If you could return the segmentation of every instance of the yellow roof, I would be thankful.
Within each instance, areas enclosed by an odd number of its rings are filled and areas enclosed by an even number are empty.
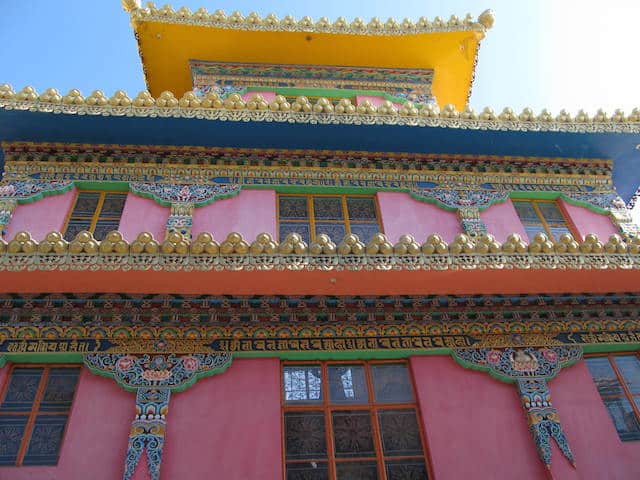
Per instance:
[[[475,21],[468,15],[463,21],[453,16],[449,21],[420,19],[416,22],[405,20],[400,22],[390,19],[384,23],[375,18],[367,23],[357,19],[350,23],[341,18],[332,23],[323,18],[315,22],[308,17],[298,20],[288,17],[278,20],[273,14],[261,19],[256,13],[244,17],[237,12],[228,16],[219,11],[210,14],[203,9],[192,13],[184,7],[176,12],[169,5],[157,10],[152,4],[142,9],[135,0],[123,0],[124,8],[129,12],[138,43],[148,89],[156,98],[163,91],[170,91],[179,96],[193,88],[189,60],[278,64],[321,65],[396,68],[434,69],[432,92],[441,106],[452,103],[459,111],[465,107],[470,91],[479,44],[485,33],[493,25],[493,13],[486,11]]]

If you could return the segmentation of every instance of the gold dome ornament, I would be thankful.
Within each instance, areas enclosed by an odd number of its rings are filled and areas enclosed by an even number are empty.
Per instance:
[[[124,11],[128,13],[130,13],[137,10],[141,8],[141,5],[140,0],[122,0],[121,4]]]
[[[495,14],[493,10],[487,9],[479,15],[478,19],[478,23],[483,26],[487,30],[492,28],[495,22]]]

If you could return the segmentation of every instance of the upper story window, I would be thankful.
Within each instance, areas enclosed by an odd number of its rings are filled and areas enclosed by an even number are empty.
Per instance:
[[[80,190],[76,197],[74,205],[66,225],[65,236],[66,240],[72,240],[80,231],[85,230],[92,232],[94,236],[97,240],[102,240],[108,232],[118,229],[121,216],[127,196],[127,192],[112,192],[100,191]]]
[[[607,356],[586,358],[586,363],[620,437],[622,441],[635,440],[640,440],[640,358],[636,355],[611,355]]]
[[[43,465],[56,465],[80,370],[79,367],[13,366],[0,402],[0,466]]]
[[[572,234],[568,221],[557,202],[544,200],[513,200],[512,202],[528,236],[531,243],[536,233],[543,232],[553,241],[557,241],[561,235],[567,233]]]
[[[284,364],[283,369],[283,406],[286,480],[319,479],[357,479],[361,480],[426,479],[428,474],[418,411],[416,407],[410,375],[406,364],[362,362],[346,363],[323,362],[308,364]]]
[[[318,234],[327,234],[336,243],[342,240],[345,235],[350,233],[357,234],[361,241],[366,242],[375,234],[381,232],[376,202],[374,196],[350,195],[283,195],[278,195],[279,235],[281,241],[290,233],[294,232],[300,234],[307,243],[314,241]]]

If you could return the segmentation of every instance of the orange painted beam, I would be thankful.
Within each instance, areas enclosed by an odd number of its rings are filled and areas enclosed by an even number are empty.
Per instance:
[[[345,271],[259,271],[243,272],[223,271],[191,272],[119,271],[109,272],[73,271],[1,272],[0,277],[0,293],[59,293],[64,292],[87,293],[128,293],[145,294],[150,293],[259,295],[279,294],[286,295],[338,295],[457,294],[576,293],[640,292],[640,270],[538,270],[435,271],[389,271],[385,272]]]

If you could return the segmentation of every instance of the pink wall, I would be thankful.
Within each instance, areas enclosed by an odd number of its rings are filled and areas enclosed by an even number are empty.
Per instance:
[[[511,201],[507,201],[493,205],[484,211],[481,212],[480,217],[485,224],[487,228],[488,233],[494,235],[497,241],[502,242],[506,240],[507,236],[513,233],[517,233],[525,240],[528,238],[523,226]]]
[[[152,233],[155,239],[161,242],[165,239],[165,231],[167,219],[170,214],[170,207],[164,207],[160,205],[154,200],[145,198],[129,193],[126,200],[119,226],[119,230],[127,241],[133,241],[139,233],[146,231]]]
[[[378,192],[377,197],[384,231],[390,242],[395,243],[402,234],[412,234],[418,243],[424,242],[428,235],[436,233],[440,235],[448,242],[452,241],[456,235],[462,232],[461,223],[456,213],[446,211],[434,205],[413,199],[408,193],[392,192]]]
[[[237,196],[222,200],[216,201],[211,204],[194,210],[192,233],[194,237],[201,232],[211,232],[217,241],[223,241],[230,232],[239,232],[249,243],[253,241],[259,233],[267,232],[277,239],[276,218],[276,192],[272,190],[244,190]]]
[[[252,99],[255,95],[260,94],[268,104],[269,103],[271,102],[275,99],[276,95],[277,94],[273,91],[251,91],[242,95],[242,100],[246,102]]]
[[[167,422],[167,435],[161,472],[161,480],[198,480],[213,477],[228,480],[262,479],[267,480],[278,480],[282,478],[282,456],[280,390],[280,363],[278,359],[240,359],[235,361],[224,374],[201,380],[187,391],[172,396]]]
[[[572,205],[561,199],[560,202],[580,235],[584,240],[584,236],[590,233],[596,233],[600,239],[605,241],[613,234],[620,233],[613,223],[608,215],[599,214],[591,211],[584,207],[576,206]]]
[[[20,231],[28,231],[36,241],[41,241],[50,231],[61,231],[64,227],[67,216],[75,198],[76,189],[72,189],[64,194],[49,196],[31,203],[17,206],[7,227],[7,233],[6,238],[11,239]]]
[[[464,369],[448,356],[417,356],[410,359],[427,442],[430,453],[434,477],[438,480],[457,480],[467,478],[477,478],[497,480],[527,479],[545,479],[545,469],[538,459],[535,447],[529,435],[527,423],[515,387],[492,379],[488,374]]]
[[[84,368],[81,373],[73,405],[61,451],[58,465],[50,467],[0,467],[0,480],[83,480],[87,478],[94,480],[112,480],[122,478],[130,423],[135,414],[135,395],[124,391],[112,380],[96,376]],[[3,375],[0,371],[0,383]],[[9,370],[6,365],[3,370]]]
[[[466,370],[449,357],[439,356],[420,356],[410,358],[435,478],[439,480],[469,478],[511,479],[515,478],[532,479],[545,478],[545,469],[538,457],[515,386],[503,383],[490,377],[488,373]],[[636,460],[640,454],[640,442],[621,442],[592,380],[585,363],[581,362],[565,370],[550,383],[551,394],[577,463],[577,469],[573,469],[554,444],[552,466],[553,478],[565,480],[581,479],[588,480],[614,479],[621,480],[640,478],[640,463]]]

